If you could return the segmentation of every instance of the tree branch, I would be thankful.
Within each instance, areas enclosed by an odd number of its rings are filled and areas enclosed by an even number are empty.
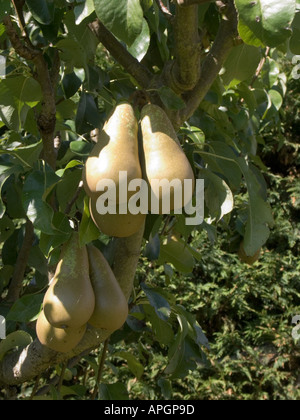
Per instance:
[[[164,76],[167,85],[173,89],[176,93],[181,94],[194,88],[200,77],[201,64],[200,59],[201,51],[201,47],[198,26],[198,5],[193,5],[186,8],[176,6],[176,15],[174,23],[175,53],[175,61],[174,61],[167,65],[164,71]]]
[[[199,4],[197,5],[207,3],[215,1],[216,0],[174,0],[177,1],[178,6],[184,7],[188,7],[192,5]]]
[[[34,63],[36,70],[36,78],[41,87],[43,96],[42,108],[37,120],[38,127],[43,141],[43,157],[48,164],[54,169],[56,168],[56,154],[54,146],[54,136],[56,121],[56,109],[54,85],[51,82],[57,80],[57,75],[59,72],[59,66],[57,66],[57,59],[51,75],[50,74],[47,63],[44,58],[42,51],[31,46],[31,42],[27,42],[28,46],[24,45],[12,23],[10,16],[6,16],[3,21],[8,36],[13,47],[18,54],[27,61],[31,61]],[[20,14],[21,10],[18,10],[18,14]]]
[[[151,72],[146,68],[136,59],[131,55],[128,51],[98,19],[88,25],[92,31],[98,39],[111,54],[119,64],[123,66],[126,71],[133,76],[142,89],[147,89],[151,81],[153,76]]]
[[[174,18],[174,17],[167,7],[164,5],[162,0],[156,0],[156,2],[159,8],[164,15],[168,20],[173,20]]]
[[[27,219],[25,227],[25,233],[23,242],[20,250],[18,254],[16,265],[15,265],[13,274],[6,299],[9,302],[14,302],[20,297],[20,293],[22,289],[23,282],[28,260],[34,237],[34,229],[33,225],[29,219]]]
[[[71,358],[96,348],[111,335],[112,332],[107,330],[97,330],[89,326],[83,339],[76,348],[69,353],[65,354],[56,352],[46,347],[41,345],[37,339],[23,350],[7,354],[0,363],[0,385],[16,385],[32,379],[50,367],[56,364],[65,362]],[[140,251],[143,238],[144,226],[139,232],[128,238],[124,238],[116,240],[114,264],[114,272],[128,301],[131,294],[132,290],[135,273],[140,255]]]
[[[224,8],[224,14],[214,43],[211,49],[203,63],[201,73],[201,77],[193,90],[185,95],[186,106],[187,107],[180,112],[176,123],[180,125],[180,124],[190,118],[198,107],[206,95],[220,71],[235,43],[238,36],[237,25],[238,21],[236,9],[232,0],[228,0],[226,4],[226,11]]]

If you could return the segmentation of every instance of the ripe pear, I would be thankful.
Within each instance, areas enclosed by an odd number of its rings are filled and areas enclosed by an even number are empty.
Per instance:
[[[43,306],[46,318],[51,325],[57,328],[78,328],[86,324],[93,312],[95,304],[95,298],[89,275],[89,264],[87,251],[86,247],[80,247],[79,242],[79,236],[77,232],[74,232],[71,237],[64,245],[58,265],[53,279],[44,297]]]
[[[96,204],[96,200],[90,198],[90,213],[93,221],[100,231],[105,234],[109,236],[118,237],[127,237],[131,236],[137,232],[141,228],[144,223],[146,218],[145,214],[138,213],[137,215],[131,214],[128,210],[127,214],[119,214],[117,206],[117,214],[108,214],[102,215],[97,211]]]
[[[95,199],[101,195],[101,191],[97,191],[97,184],[102,180],[108,179],[114,182],[116,189],[116,202],[119,203],[119,189],[120,185],[119,172],[123,171],[127,173],[127,182],[121,183],[121,191],[124,187],[128,192],[128,185],[131,180],[142,178],[142,173],[139,160],[138,147],[138,123],[134,113],[133,107],[127,103],[122,103],[117,106],[108,120],[105,124],[99,136],[99,140],[93,149],[90,156],[87,160],[83,172],[83,183],[87,195]]]
[[[259,258],[261,254],[261,248],[259,248],[253,256],[248,256],[245,251],[244,247],[244,243],[243,240],[240,244],[239,250],[238,251],[238,255],[241,261],[249,265],[253,265]]]
[[[180,144],[172,124],[164,110],[158,106],[152,104],[148,104],[142,109],[141,116],[141,126],[143,150],[142,149],[143,157],[144,177],[157,200],[159,200],[159,206],[160,214],[162,211],[162,200],[169,198],[170,202],[170,210],[182,208],[189,203],[192,197],[195,186],[195,177],[191,166]],[[170,182],[176,179],[180,179],[180,186],[179,193],[180,203],[174,202],[174,190],[171,189],[170,197],[160,190],[159,195],[151,188],[151,182],[154,180],[162,181],[164,179]],[[192,188],[184,194],[184,180],[191,180]],[[149,203],[151,203],[151,198],[149,195]]]
[[[36,326],[36,330],[37,336],[41,344],[51,349],[59,352],[66,353],[70,351],[77,346],[85,334],[87,325],[84,325],[78,328],[68,328],[64,329],[58,328],[53,327],[48,321],[43,311],[41,311],[38,318]]]
[[[114,331],[120,328],[126,321],[128,314],[128,304],[125,297],[113,272],[106,259],[98,248],[92,245],[87,245],[90,268],[90,275],[96,299],[95,308],[93,314],[89,320],[89,324],[98,329],[104,329]]]

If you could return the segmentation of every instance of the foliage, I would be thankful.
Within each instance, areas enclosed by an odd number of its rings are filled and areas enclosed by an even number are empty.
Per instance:
[[[198,226],[185,225],[186,215],[147,216],[144,241],[130,304],[131,312],[125,327],[110,338],[108,357],[102,383],[94,397],[105,399],[135,398],[258,399],[299,399],[293,367],[299,363],[299,349],[289,335],[290,317],[296,314],[300,291],[294,274],[300,269],[296,256],[299,251],[298,227],[291,224],[299,210],[298,163],[287,161],[298,149],[299,117],[294,115],[296,93],[299,88],[288,63],[297,52],[299,37],[299,0],[272,1],[272,7],[265,1],[206,2],[184,8],[169,2],[168,12],[155,1],[29,0],[12,2],[5,0],[0,5],[0,231],[2,265],[0,269],[0,313],[7,319],[7,334],[18,334],[14,347],[22,348],[35,338],[34,326],[51,271],[58,261],[61,245],[67,241],[74,229],[78,230],[82,245],[94,241],[112,263],[115,240],[99,233],[92,222],[81,184],[82,168],[93,146],[92,129],[101,129],[109,113],[118,102],[130,98],[139,114],[139,100],[145,96],[167,110],[197,177],[205,180],[204,222]],[[99,351],[95,350],[72,365],[55,366],[43,375],[39,386],[48,385],[41,393],[52,398],[89,398],[96,384],[94,375],[99,369]],[[239,262],[236,253],[242,239],[247,255],[253,255],[266,244],[261,260],[251,269]],[[181,42],[186,29],[178,22],[185,17],[192,23],[186,35],[192,52],[187,59]],[[36,393],[36,385],[20,385],[19,398],[27,398]],[[0,360],[11,354],[11,340],[0,347]],[[293,169],[281,179],[278,168]],[[70,383],[62,387],[63,377]],[[274,150],[278,159],[275,170]]]

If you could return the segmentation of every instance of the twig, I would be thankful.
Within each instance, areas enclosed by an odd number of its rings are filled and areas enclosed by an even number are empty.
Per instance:
[[[29,400],[33,400],[33,399],[36,394],[39,384],[40,378],[41,378],[41,374],[39,374],[36,378],[33,389],[32,390],[31,394],[29,398]]]
[[[56,168],[56,152],[54,148],[54,134],[56,122],[56,114],[55,91],[52,83],[57,80],[59,72],[59,67],[56,62],[51,76],[48,67],[48,65],[44,58],[42,51],[30,45],[24,45],[13,25],[12,21],[10,16],[6,16],[3,20],[7,34],[15,51],[23,58],[28,61],[32,61],[36,68],[36,78],[40,85],[42,90],[43,96],[41,111],[37,119],[38,126],[43,142],[43,157],[48,164],[54,169]],[[27,41],[30,38],[26,37]]]
[[[95,34],[98,39],[110,53],[124,68],[128,73],[132,75],[140,86],[145,90],[149,86],[153,76],[151,72],[129,53],[128,51],[98,19],[93,22],[89,24],[91,31]]]
[[[25,272],[27,266],[29,255],[32,245],[34,237],[34,229],[33,225],[29,219],[27,219],[25,227],[25,233],[23,242],[20,251],[19,251],[12,278],[9,288],[8,293],[6,300],[9,302],[15,302],[20,296],[22,288]]]
[[[178,116],[177,125],[190,118],[203,100],[220,71],[230,52],[235,45],[235,41],[238,36],[237,25],[238,21],[237,14],[233,1],[229,0],[226,5],[226,12],[224,9],[224,15],[220,24],[219,30],[213,45],[211,49],[203,63],[201,71],[201,76],[197,84],[193,90],[185,95],[185,100],[187,105],[186,108],[181,111]]]
[[[263,58],[261,60],[259,64],[255,74],[251,82],[250,87],[254,87],[253,86],[255,82],[258,78],[265,64],[265,63],[270,51],[270,47],[267,47]]]
[[[70,201],[67,205],[65,210],[65,214],[68,216],[74,204],[78,198],[83,188],[83,181],[80,181],[79,185],[74,195]]]
[[[102,352],[100,357],[99,355],[98,366],[98,370],[95,387],[93,391],[93,393],[91,397],[91,400],[95,400],[96,397],[99,389],[102,375],[105,362],[107,354],[108,346],[109,342],[109,338],[105,340]]]
[[[57,386],[57,391],[60,395],[61,388],[63,383],[65,373],[67,366],[67,361],[63,363],[61,372],[59,378],[59,380]]]
[[[156,2],[159,8],[164,15],[168,20],[173,20],[174,18],[174,17],[167,7],[164,4],[162,0],[156,0]]]

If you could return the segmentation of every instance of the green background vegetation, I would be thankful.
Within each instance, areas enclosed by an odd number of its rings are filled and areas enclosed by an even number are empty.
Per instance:
[[[0,55],[5,58],[7,77],[0,80],[0,312],[7,320],[7,339],[0,341],[0,399],[177,399],[217,400],[224,399],[298,400],[300,396],[300,346],[292,336],[294,315],[300,315],[300,250],[299,109],[300,83],[295,77],[294,55],[299,53],[299,0],[274,1],[274,9],[266,25],[264,1],[256,1],[262,8],[249,11],[249,1],[243,0],[217,2],[206,2],[199,6],[196,32],[201,28],[201,40],[192,45],[197,61],[190,53],[188,78],[180,83],[175,77],[185,74],[184,51],[179,34],[187,30],[181,23],[175,29],[166,11],[150,0],[134,1],[135,9],[130,11],[126,1],[33,1],[20,2],[26,21],[27,59],[22,49],[11,46],[12,35],[21,35],[22,20],[18,19],[10,1],[4,0],[0,6]],[[11,383],[11,358],[25,347],[32,348],[35,341],[35,324],[48,283],[48,270],[58,262],[60,248],[77,226],[83,245],[92,242],[101,249],[111,264],[116,240],[100,234],[91,221],[84,193],[78,188],[84,163],[93,147],[90,131],[96,127],[101,128],[111,110],[119,101],[130,98],[137,103],[142,92],[167,110],[198,178],[205,178],[205,222],[199,227],[184,226],[184,216],[148,216],[130,304],[130,315],[124,327],[112,335],[109,341],[61,363],[58,359],[34,379]],[[35,232],[25,262],[19,290],[12,290],[11,283],[24,244],[32,228]],[[262,247],[260,258],[252,267],[242,263],[237,254],[242,239],[250,255]],[[43,77],[49,73],[53,79],[54,95],[47,96]],[[87,29],[97,15],[110,31]],[[58,132],[60,138],[57,156],[49,146]],[[221,68],[214,68],[210,54],[213,47]],[[172,2],[165,2],[172,14],[181,14]],[[13,28],[5,18],[9,12],[17,18]],[[235,9],[239,11],[238,30],[226,22],[236,23]],[[197,62],[202,62],[202,77],[197,72]],[[103,347],[107,347],[107,356],[103,366]],[[112,34],[122,41],[114,44]],[[39,59],[35,60],[34,51],[40,51]],[[113,9],[116,13],[116,21],[110,16]],[[96,378],[102,377],[99,389]],[[170,61],[176,70],[170,72]]]

